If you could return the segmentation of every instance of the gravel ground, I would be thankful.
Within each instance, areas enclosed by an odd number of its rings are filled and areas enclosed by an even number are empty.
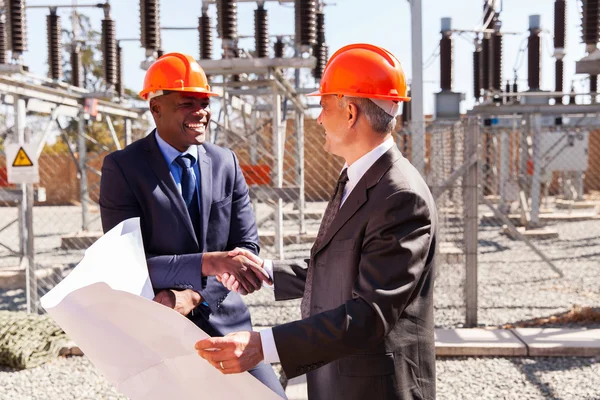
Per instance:
[[[587,400],[600,399],[600,359],[590,358],[446,358],[437,360],[437,390],[439,399],[538,399]],[[114,400],[127,398],[118,393],[95,369],[86,357],[59,358],[39,368],[18,372],[10,372],[0,367],[0,400],[62,400],[73,399],[82,400],[101,399]]]
[[[437,398],[444,399],[529,399],[595,400],[600,399],[600,359],[592,358],[541,358],[446,358],[437,360]]]
[[[575,306],[600,308],[600,221],[583,221],[551,225],[561,233],[558,239],[534,242],[563,271],[566,277],[560,278],[524,244],[501,235],[498,226],[482,225],[479,232],[479,324],[485,326],[495,326],[529,321],[536,318],[566,313]],[[600,359],[587,358],[438,358],[438,399],[600,399]],[[99,374],[85,357],[58,359],[39,368],[16,372],[0,368],[0,399],[122,399]],[[40,251],[38,259],[48,263],[73,261],[81,258],[82,252],[56,251],[61,234],[76,232],[80,223],[75,216],[78,207],[47,207],[40,210],[43,227],[37,228],[36,247]],[[438,327],[461,327],[464,322],[464,280],[465,270],[463,265],[440,265],[437,271],[435,294],[435,320]],[[270,326],[299,318],[299,301],[274,302],[272,292],[264,290],[246,297],[255,326]],[[21,310],[25,308],[24,290],[0,291],[0,309]],[[286,258],[304,257],[308,253],[311,244],[295,244],[286,247]],[[0,234],[0,242],[16,247],[11,227]],[[463,235],[460,229],[450,230],[444,233],[450,241]],[[0,249],[0,267],[5,264],[8,257]],[[9,223],[4,214],[8,211],[0,208],[0,222]],[[263,256],[272,257],[273,249],[265,246]],[[294,221],[285,221],[286,228],[295,229]],[[600,323],[584,325],[589,328],[600,328]]]

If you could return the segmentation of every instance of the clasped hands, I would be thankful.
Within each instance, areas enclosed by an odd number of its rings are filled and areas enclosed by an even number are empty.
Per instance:
[[[230,290],[238,292],[244,295],[259,290],[262,286],[262,281],[272,285],[271,279],[263,268],[263,260],[246,249],[237,248],[228,252],[213,252],[205,253],[203,257],[203,275],[210,276],[215,276],[217,280]],[[199,292],[191,289],[180,290],[166,289],[157,293],[154,300],[186,316],[203,300]]]

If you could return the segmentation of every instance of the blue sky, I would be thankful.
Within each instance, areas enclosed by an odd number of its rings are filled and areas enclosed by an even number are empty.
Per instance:
[[[353,42],[368,42],[386,47],[399,58],[409,79],[411,74],[410,6],[407,0],[328,0],[332,5],[326,7],[326,38],[331,54],[338,48]],[[554,61],[552,57],[553,9],[554,0],[503,0],[501,19],[503,23],[503,30],[523,34],[505,36],[503,58],[504,63],[503,80],[514,78],[513,70],[519,46],[527,35],[528,15],[541,14],[542,29],[548,30],[544,37],[542,68],[542,89],[553,90],[554,80]],[[447,16],[453,18],[453,29],[473,29],[480,21],[484,0],[423,0],[423,58],[426,62],[437,48],[440,37],[440,19]],[[565,88],[570,89],[570,80],[577,79],[577,90],[587,90],[585,76],[574,75],[575,64],[585,53],[581,38],[579,7],[579,0],[567,0],[567,54],[565,60]],[[32,72],[41,75],[47,74],[46,24],[47,9],[29,9],[27,13],[28,29],[28,51],[24,57]],[[465,107],[469,108],[473,105],[472,86],[472,58],[473,44],[469,38],[455,35],[455,59],[454,91],[466,93]],[[201,10],[201,0],[161,0],[161,26],[196,27]],[[139,37],[139,0],[112,0],[111,4],[116,25],[118,39]],[[145,54],[139,42],[124,42],[124,80],[127,87],[136,90],[141,90],[144,72],[138,67]],[[268,2],[270,34],[292,34],[294,30],[294,12],[290,3],[282,5],[274,2]],[[186,52],[198,57],[198,31],[166,31],[162,32],[164,50]],[[433,93],[439,91],[439,58],[424,71],[425,89],[425,113],[433,113]],[[253,35],[253,11],[257,6],[253,3],[238,3],[238,34],[243,35]],[[101,9],[85,9],[81,11],[90,16],[99,31],[103,14]],[[72,0],[28,0],[27,5],[72,4]],[[526,56],[518,71],[520,88],[526,89]],[[63,26],[69,26],[70,9],[59,9]],[[254,41],[250,39],[240,41],[243,48],[254,49]],[[79,0],[80,5],[100,2]],[[215,43],[215,53],[221,48],[218,39]],[[209,9],[213,18],[216,13],[214,5]]]

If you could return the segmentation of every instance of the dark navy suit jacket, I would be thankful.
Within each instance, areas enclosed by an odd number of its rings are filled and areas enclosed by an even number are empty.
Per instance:
[[[153,131],[150,135],[106,157],[103,163],[100,196],[100,203],[103,231],[108,231],[122,221],[132,217],[140,217],[142,233],[150,277],[155,291],[162,289],[193,289],[199,292],[208,306],[203,314],[217,335],[242,330],[251,330],[250,314],[238,293],[230,292],[213,277],[202,277],[202,252],[227,251],[239,246],[258,254],[259,250],[255,219],[250,203],[247,186],[235,155],[232,151],[209,143],[198,146],[198,160],[200,173],[201,211],[200,237],[196,237],[187,209],[158,145]]]

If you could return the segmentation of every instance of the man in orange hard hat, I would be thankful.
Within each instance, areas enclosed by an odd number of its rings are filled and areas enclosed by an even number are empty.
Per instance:
[[[302,298],[302,319],[259,332],[241,332],[199,342],[195,345],[199,354],[224,373],[236,373],[248,369],[262,361],[279,362],[289,379],[306,373],[310,400],[435,399],[435,357],[433,311],[434,254],[437,237],[437,212],[432,195],[419,173],[402,155],[392,139],[400,102],[407,101],[405,76],[398,60],[387,50],[369,44],[354,44],[342,48],[333,55],[326,66],[319,91],[312,95],[321,97],[322,111],[317,121],[325,128],[325,150],[344,158],[346,162],[325,213],[307,265],[302,261],[265,261],[264,267],[274,278],[275,297],[279,300]],[[230,288],[237,280],[224,274],[220,279]],[[260,261],[244,250],[230,253],[243,254]],[[209,352],[210,347],[222,350]]]
[[[148,102],[157,128],[146,137],[106,157],[102,169],[100,200],[102,223],[105,233],[123,220],[140,216],[143,239],[151,281],[156,294],[155,300],[180,312],[211,336],[221,336],[241,329],[252,330],[249,311],[238,293],[231,292],[214,278],[224,274],[233,275],[244,293],[252,292],[271,280],[254,257],[259,253],[257,230],[246,183],[235,154],[230,150],[205,142],[211,116],[210,97],[218,95],[209,87],[204,71],[191,56],[178,53],[170,53],[162,56],[148,69],[140,96]],[[249,371],[285,399],[285,394],[271,367],[263,362]],[[245,254],[228,255],[228,251],[240,248]]]

